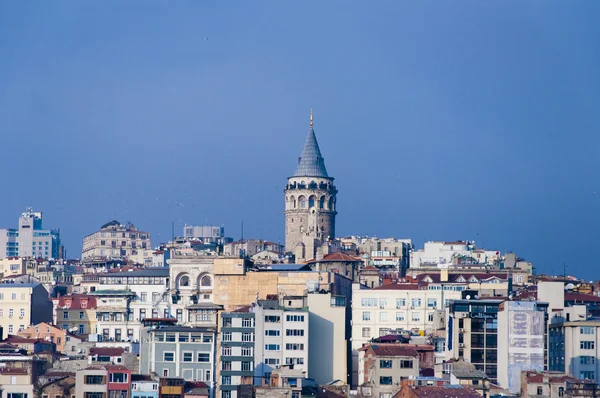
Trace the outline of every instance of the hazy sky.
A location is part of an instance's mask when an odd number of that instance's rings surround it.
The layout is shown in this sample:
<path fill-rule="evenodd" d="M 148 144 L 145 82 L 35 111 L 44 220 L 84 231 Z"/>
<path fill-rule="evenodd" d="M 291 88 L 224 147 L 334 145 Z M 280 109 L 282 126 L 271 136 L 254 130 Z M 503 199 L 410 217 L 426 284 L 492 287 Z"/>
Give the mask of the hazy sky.
<path fill-rule="evenodd" d="M 511 250 L 535 263 L 539 272 L 562 272 L 563 261 L 570 265 L 569 271 L 587 278 L 599 278 L 594 254 L 600 241 L 600 44 L 600 1 L 325 1 L 126 1 L 0 2 L 0 161 L 4 182 L 0 202 L 0 227 L 16 227 L 19 214 L 29 205 L 45 213 L 44 226 L 60 229 L 70 257 L 79 257 L 82 237 L 113 218 L 151 232 L 154 245 L 169 238 L 172 219 L 180 235 L 183 223 L 225 225 L 227 234 L 239 239 L 240 221 L 244 220 L 245 236 L 284 241 L 283 187 L 294 169 L 308 130 L 309 107 L 314 107 L 315 129 L 329 174 L 335 177 L 338 191 L 337 235 L 356 234 L 412 238 L 419 248 L 425 240 L 469 239 L 494 250 Z"/>

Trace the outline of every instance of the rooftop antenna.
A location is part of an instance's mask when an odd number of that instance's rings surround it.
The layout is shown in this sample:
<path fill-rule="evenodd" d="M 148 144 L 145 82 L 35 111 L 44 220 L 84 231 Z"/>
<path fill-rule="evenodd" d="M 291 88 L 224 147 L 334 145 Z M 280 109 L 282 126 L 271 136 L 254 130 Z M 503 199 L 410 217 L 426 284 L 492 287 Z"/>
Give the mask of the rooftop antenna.
<path fill-rule="evenodd" d="M 241 243 L 245 242 L 244 241 L 244 224 L 242 219 L 241 224 Z"/>
<path fill-rule="evenodd" d="M 311 106 L 310 110 L 309 125 L 311 129 L 313 126 L 313 113 L 312 108 Z"/>

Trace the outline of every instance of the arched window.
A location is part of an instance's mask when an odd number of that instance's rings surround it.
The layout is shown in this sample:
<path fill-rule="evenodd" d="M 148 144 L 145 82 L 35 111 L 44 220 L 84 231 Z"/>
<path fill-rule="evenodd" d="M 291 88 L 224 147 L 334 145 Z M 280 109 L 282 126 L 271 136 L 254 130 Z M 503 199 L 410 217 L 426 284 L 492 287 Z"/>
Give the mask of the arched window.
<path fill-rule="evenodd" d="M 306 208 L 306 204 L 307 205 L 305 196 L 299 196 L 298 200 L 300 209 L 301 208 Z"/>
<path fill-rule="evenodd" d="M 334 208 L 334 201 L 333 197 L 330 197 L 328 203 L 328 210 L 332 210 L 333 212 Z"/>
<path fill-rule="evenodd" d="M 189 287 L 190 285 L 190 280 L 189 276 L 185 275 L 184 275 L 179 278 L 178 288 L 179 287 Z"/>
<path fill-rule="evenodd" d="M 309 208 L 313 208 L 315 205 L 316 200 L 316 196 L 312 195 L 309 198 Z"/>
<path fill-rule="evenodd" d="M 558 390 L 558 397 L 564 397 L 564 387 L 559 387 Z"/>
<path fill-rule="evenodd" d="M 201 288 L 208 288 L 212 286 L 212 280 L 210 276 L 206 275 L 202 277 L 200 283 Z"/>
<path fill-rule="evenodd" d="M 325 196 L 321 196 L 319 199 L 319 208 L 322 209 L 324 208 L 325 202 Z"/>

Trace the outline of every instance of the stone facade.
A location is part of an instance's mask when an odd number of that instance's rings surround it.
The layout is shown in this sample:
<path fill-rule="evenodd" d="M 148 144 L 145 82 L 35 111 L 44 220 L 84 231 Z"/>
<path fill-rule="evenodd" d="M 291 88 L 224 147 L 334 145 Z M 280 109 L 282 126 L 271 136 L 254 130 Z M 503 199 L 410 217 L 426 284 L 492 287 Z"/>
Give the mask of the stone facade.
<path fill-rule="evenodd" d="M 312 113 L 311 115 L 310 130 L 294 175 L 288 178 L 288 183 L 285 188 L 286 251 L 294 253 L 297 260 L 314 258 L 316 251 L 321 242 L 335 237 L 336 196 L 338 192 L 333 182 L 334 178 L 328 176 L 312 125 Z"/>

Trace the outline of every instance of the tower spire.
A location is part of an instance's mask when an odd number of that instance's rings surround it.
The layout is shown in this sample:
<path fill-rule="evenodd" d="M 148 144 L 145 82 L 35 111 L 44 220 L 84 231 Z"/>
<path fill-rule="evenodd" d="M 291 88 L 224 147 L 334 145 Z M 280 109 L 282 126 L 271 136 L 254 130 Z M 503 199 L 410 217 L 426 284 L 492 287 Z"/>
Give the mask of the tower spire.
<path fill-rule="evenodd" d="M 309 125 L 312 129 L 313 125 L 313 117 L 312 106 L 310 109 Z"/>

